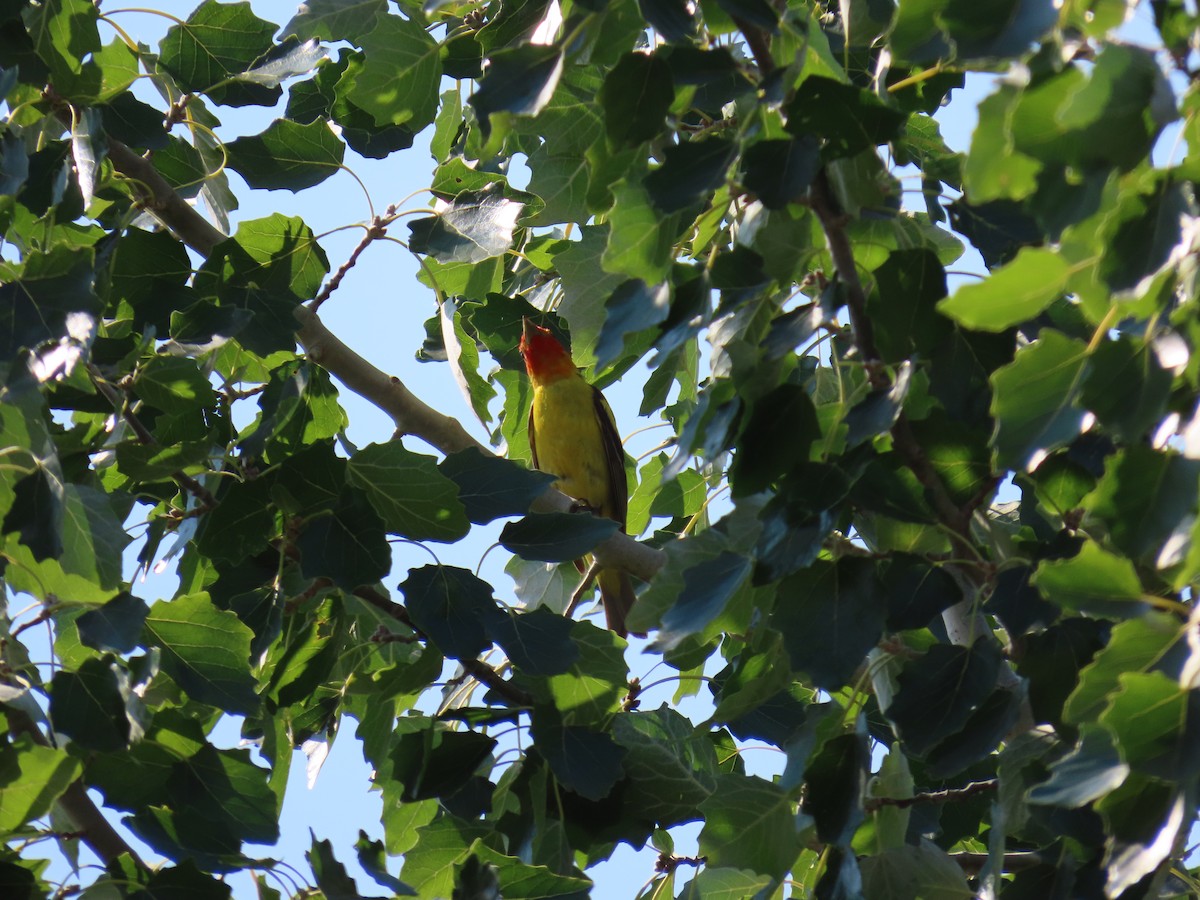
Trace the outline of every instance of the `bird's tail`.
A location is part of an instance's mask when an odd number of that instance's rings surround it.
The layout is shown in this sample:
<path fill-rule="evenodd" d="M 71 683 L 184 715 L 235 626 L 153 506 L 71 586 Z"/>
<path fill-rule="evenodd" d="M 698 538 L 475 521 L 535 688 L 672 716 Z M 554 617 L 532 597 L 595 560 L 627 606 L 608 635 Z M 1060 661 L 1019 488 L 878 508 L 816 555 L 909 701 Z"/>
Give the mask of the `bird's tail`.
<path fill-rule="evenodd" d="M 629 574 L 623 570 L 613 569 L 601 569 L 597 575 L 597 581 L 604 607 L 608 628 L 622 637 L 627 637 L 626 618 L 636 599 Z"/>

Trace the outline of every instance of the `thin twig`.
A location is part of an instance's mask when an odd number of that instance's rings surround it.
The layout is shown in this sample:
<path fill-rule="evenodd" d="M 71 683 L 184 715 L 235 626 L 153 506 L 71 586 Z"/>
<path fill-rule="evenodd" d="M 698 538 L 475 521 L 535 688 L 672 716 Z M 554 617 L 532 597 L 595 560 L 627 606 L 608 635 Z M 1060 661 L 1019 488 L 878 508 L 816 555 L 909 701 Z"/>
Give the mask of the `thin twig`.
<path fill-rule="evenodd" d="M 703 856 L 688 857 L 682 856 L 677 856 L 665 853 L 661 853 L 657 859 L 655 868 L 657 872 L 668 873 L 675 871 L 680 865 L 688 865 L 696 867 L 701 867 L 707 863 L 707 857 Z"/>
<path fill-rule="evenodd" d="M 1035 868 L 1045 863 L 1045 859 L 1040 853 L 1029 851 L 1018 851 L 1003 854 L 1001 868 L 1002 872 L 1010 873 Z M 959 865 L 967 875 L 973 876 L 979 874 L 989 861 L 989 854 L 974 852 L 959 852 L 949 854 L 950 859 Z"/>
<path fill-rule="evenodd" d="M 349 271 L 357 262 L 360 256 L 371 243 L 387 235 L 387 227 L 397 218 L 395 205 L 389 205 L 383 216 L 375 216 L 367 228 L 364 236 L 345 262 L 340 266 L 309 304 L 310 311 L 316 312 L 319 308 L 339 286 L 341 282 Z"/>
<path fill-rule="evenodd" d="M 918 793 L 908 798 L 894 798 L 882 797 L 870 798 L 865 801 L 863 807 L 865 812 L 874 812 L 884 807 L 906 808 L 921 804 L 939 804 L 961 800 L 995 790 L 999 784 L 996 778 L 969 783 L 961 788 L 953 788 L 937 791 Z"/>
<path fill-rule="evenodd" d="M 20 636 L 23 632 L 44 622 L 50 619 L 54 611 L 59 607 L 56 603 L 43 608 L 39 614 L 32 619 L 24 623 L 12 630 L 10 638 L 14 639 Z"/>
<path fill-rule="evenodd" d="M 597 562 L 593 559 L 583 576 L 582 580 L 572 594 L 567 607 L 564 612 L 564 616 L 568 618 L 572 617 L 583 597 L 591 587 L 599 570 Z"/>

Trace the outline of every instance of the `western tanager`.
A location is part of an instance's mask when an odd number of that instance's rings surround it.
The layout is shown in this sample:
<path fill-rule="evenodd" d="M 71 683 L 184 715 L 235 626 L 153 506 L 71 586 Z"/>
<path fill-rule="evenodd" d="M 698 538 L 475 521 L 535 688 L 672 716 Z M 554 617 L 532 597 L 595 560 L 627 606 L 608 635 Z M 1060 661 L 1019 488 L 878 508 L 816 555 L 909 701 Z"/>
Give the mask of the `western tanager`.
<path fill-rule="evenodd" d="M 597 514 L 616 520 L 625 531 L 628 501 L 623 449 L 612 411 L 599 390 L 583 379 L 566 349 L 549 330 L 536 325 L 526 317 L 519 347 L 534 391 L 528 429 L 534 467 L 558 477 L 554 486 Z M 625 637 L 626 617 L 635 597 L 629 575 L 622 570 L 601 569 L 596 575 L 609 629 Z"/>

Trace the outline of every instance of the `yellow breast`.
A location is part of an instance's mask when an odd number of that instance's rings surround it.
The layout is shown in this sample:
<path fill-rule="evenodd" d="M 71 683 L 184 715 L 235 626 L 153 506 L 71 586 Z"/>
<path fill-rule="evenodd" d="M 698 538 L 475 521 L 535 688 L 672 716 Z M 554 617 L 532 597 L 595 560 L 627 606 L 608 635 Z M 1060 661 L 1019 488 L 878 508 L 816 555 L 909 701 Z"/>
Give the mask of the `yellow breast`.
<path fill-rule="evenodd" d="M 581 378 L 560 380 L 533 388 L 532 423 L 535 436 L 539 469 L 557 476 L 556 487 L 602 514 L 610 516 L 608 474 L 601 433 L 592 396 L 592 388 Z"/>

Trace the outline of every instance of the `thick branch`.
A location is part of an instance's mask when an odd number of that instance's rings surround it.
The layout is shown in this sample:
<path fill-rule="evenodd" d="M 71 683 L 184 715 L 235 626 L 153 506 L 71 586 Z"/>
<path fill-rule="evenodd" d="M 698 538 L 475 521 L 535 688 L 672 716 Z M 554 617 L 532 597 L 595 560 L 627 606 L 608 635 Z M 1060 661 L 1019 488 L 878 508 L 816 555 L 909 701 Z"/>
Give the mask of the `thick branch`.
<path fill-rule="evenodd" d="M 81 780 L 75 780 L 58 799 L 57 803 L 73 824 L 83 841 L 107 864 L 123 854 L 128 854 L 140 868 L 147 868 L 131 846 L 124 840 L 103 815 L 89 796 Z M 10 730 L 14 735 L 27 734 L 37 743 L 43 746 L 49 746 L 49 742 L 33 721 L 24 713 L 10 706 L 6 709 Z"/>
<path fill-rule="evenodd" d="M 109 139 L 108 155 L 117 171 L 139 183 L 135 188 L 142 205 L 195 251 L 207 257 L 226 236 L 211 224 L 176 192 L 147 159 L 140 156 L 121 142 Z"/>

